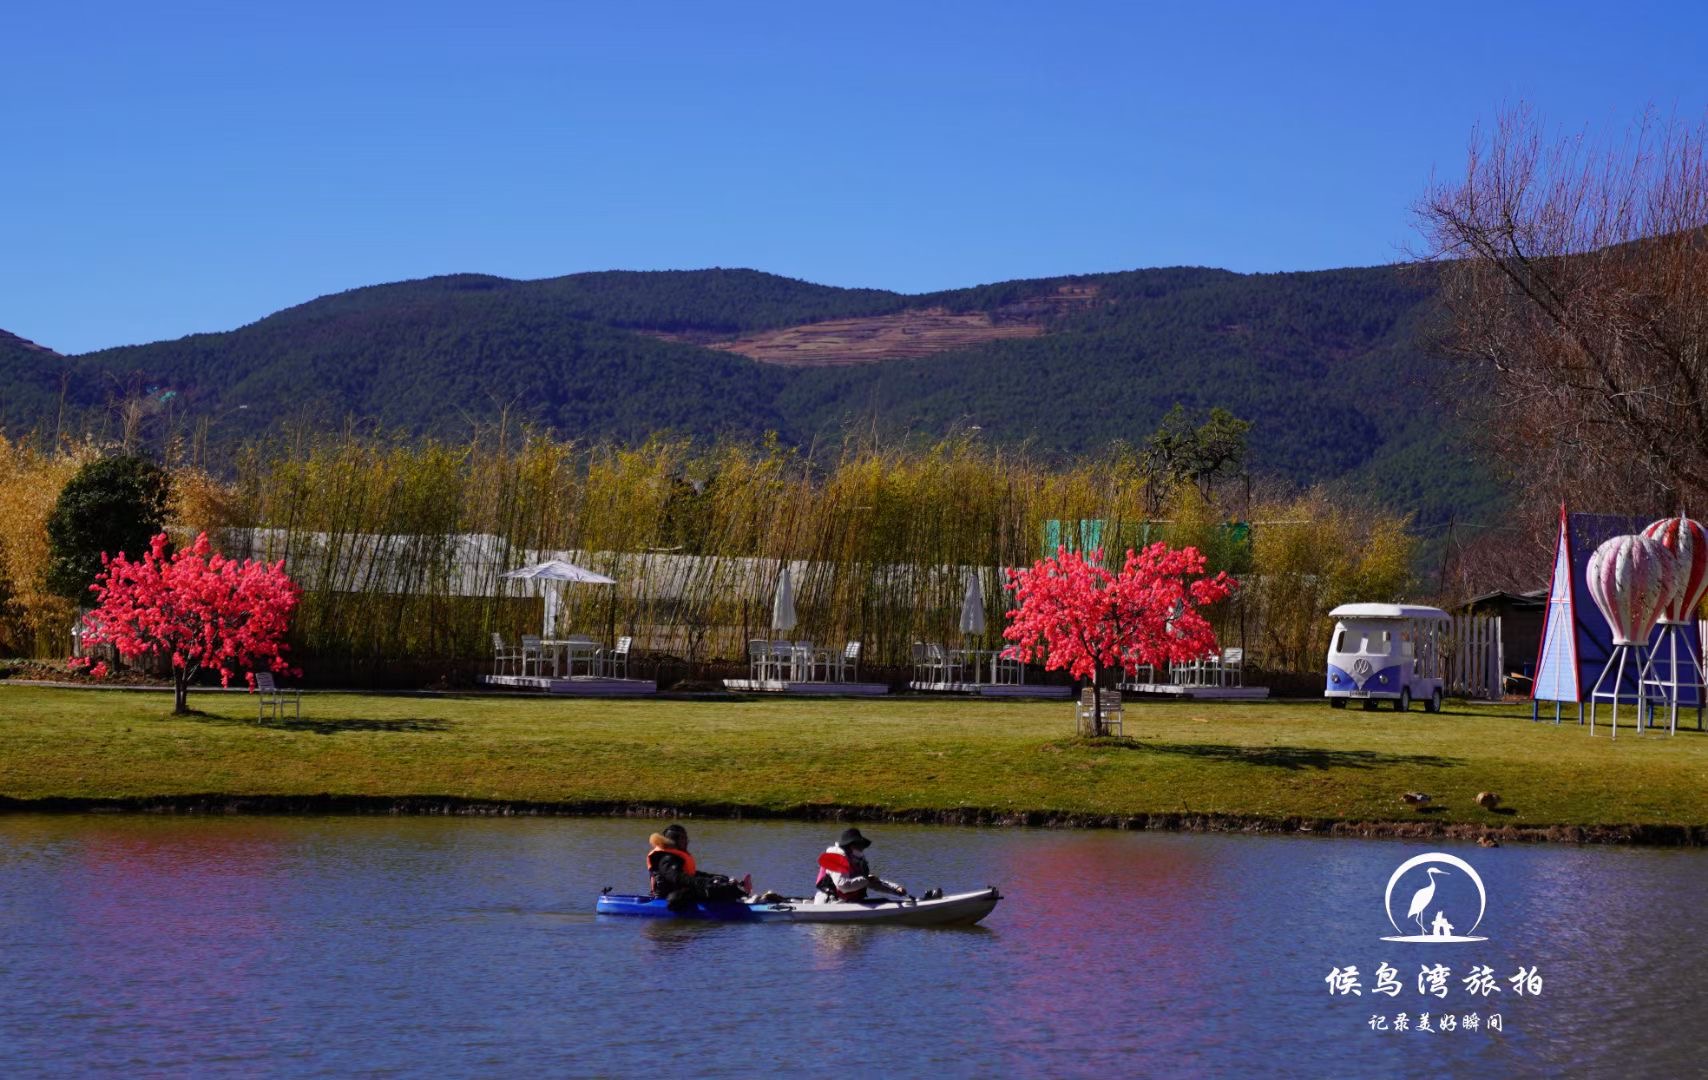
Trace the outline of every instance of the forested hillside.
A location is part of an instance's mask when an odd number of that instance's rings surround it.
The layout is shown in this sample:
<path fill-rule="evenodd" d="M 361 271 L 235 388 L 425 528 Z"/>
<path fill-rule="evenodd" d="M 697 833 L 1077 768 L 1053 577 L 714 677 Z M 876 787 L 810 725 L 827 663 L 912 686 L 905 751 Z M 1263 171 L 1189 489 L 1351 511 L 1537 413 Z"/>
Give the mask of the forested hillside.
<path fill-rule="evenodd" d="M 34 429 L 52 433 L 59 420 L 62 379 L 68 369 L 66 358 L 44 347 L 0 329 L 0 433 L 16 434 Z M 88 385 L 89 371 L 79 370 L 73 387 L 72 380 L 66 380 L 64 388 L 68 396 L 94 398 Z"/>
<path fill-rule="evenodd" d="M 288 420 L 335 426 L 352 418 L 401 433 L 459 435 L 502 410 L 564 436 L 637 440 L 661 431 L 697 436 L 777 434 L 787 442 L 833 445 L 845 432 L 927 440 L 974 426 L 988 439 L 1067 454 L 1103 446 L 1114 438 L 1140 442 L 1177 401 L 1197 411 L 1220 405 L 1251 421 L 1252 468 L 1299 482 L 1353 482 L 1429 521 L 1483 502 L 1493 491 L 1486 473 L 1463 454 L 1433 397 L 1437 365 L 1421 345 L 1433 289 L 1421 272 L 1391 267 L 1272 275 L 1175 268 L 1001 283 L 926 295 L 831 288 L 748 270 L 595 273 L 536 281 L 457 275 L 358 289 L 298 305 L 236 330 L 67 358 L 0 336 L 1 418 L 11 434 L 79 423 L 112 428 L 115 409 L 127 400 L 163 427 L 213 423 L 214 439 L 233 440 Z M 785 367 L 716 348 L 753 334 L 835 319 L 852 320 L 926 310 L 986 314 L 992 324 L 1028 323 L 1030 333 L 919 356 L 919 348 L 837 367 Z"/>

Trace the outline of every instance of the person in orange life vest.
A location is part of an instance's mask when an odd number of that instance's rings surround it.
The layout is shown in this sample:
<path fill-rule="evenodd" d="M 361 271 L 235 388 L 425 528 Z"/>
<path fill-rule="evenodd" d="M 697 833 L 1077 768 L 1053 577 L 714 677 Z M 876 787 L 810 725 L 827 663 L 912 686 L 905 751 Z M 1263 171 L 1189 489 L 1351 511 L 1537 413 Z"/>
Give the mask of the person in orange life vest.
<path fill-rule="evenodd" d="M 672 824 L 659 833 L 651 834 L 647 861 L 651 895 L 668 901 L 671 910 L 681 911 L 700 902 L 725 902 L 742 900 L 751 893 L 750 877 L 737 882 L 726 876 L 698 871 L 695 857 L 689 852 L 688 834 L 680 824 Z"/>
<path fill-rule="evenodd" d="M 819 859 L 819 872 L 815 885 L 815 902 L 866 900 L 869 890 L 901 897 L 909 895 L 904 885 L 886 881 L 873 874 L 864 853 L 871 843 L 856 827 L 844 830 L 836 844 L 831 845 Z"/>

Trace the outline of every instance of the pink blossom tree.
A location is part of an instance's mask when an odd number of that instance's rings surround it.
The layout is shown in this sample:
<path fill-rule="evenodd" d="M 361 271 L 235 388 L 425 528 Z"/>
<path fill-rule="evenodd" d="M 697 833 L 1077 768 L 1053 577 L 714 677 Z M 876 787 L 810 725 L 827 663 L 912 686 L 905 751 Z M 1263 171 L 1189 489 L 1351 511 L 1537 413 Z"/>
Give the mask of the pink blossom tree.
<path fill-rule="evenodd" d="M 1206 578 L 1204 556 L 1195 548 L 1174 549 L 1158 542 L 1136 552 L 1130 549 L 1118 574 L 1103 568 L 1099 550 L 1087 556 L 1064 549 L 1028 569 L 1010 570 L 1007 588 L 1016 594 L 1016 607 L 1008 612 L 1004 636 L 1010 643 L 1003 655 L 1022 662 L 1042 661 L 1047 670 L 1066 670 L 1077 679 L 1086 679 L 1093 690 L 1093 734 L 1104 734 L 1100 676 L 1113 668 L 1132 674 L 1142 666 L 1195 660 L 1216 647 L 1216 638 L 1201 609 L 1228 597 L 1237 585 L 1224 572 Z"/>
<path fill-rule="evenodd" d="M 140 561 L 103 556 L 103 567 L 91 588 L 98 598 L 96 609 L 86 618 L 86 645 L 110 644 L 122 655 L 156 654 L 170 657 L 175 687 L 174 713 L 187 714 L 187 692 L 191 681 L 202 669 L 218 669 L 223 686 L 241 673 L 252 686 L 254 669 L 297 674 L 284 659 L 290 618 L 301 592 L 284 571 L 282 563 L 230 560 L 214 552 L 204 533 L 190 546 L 167 556 L 167 535 L 155 536 Z M 97 678 L 107 675 L 106 664 L 97 662 L 89 669 Z"/>

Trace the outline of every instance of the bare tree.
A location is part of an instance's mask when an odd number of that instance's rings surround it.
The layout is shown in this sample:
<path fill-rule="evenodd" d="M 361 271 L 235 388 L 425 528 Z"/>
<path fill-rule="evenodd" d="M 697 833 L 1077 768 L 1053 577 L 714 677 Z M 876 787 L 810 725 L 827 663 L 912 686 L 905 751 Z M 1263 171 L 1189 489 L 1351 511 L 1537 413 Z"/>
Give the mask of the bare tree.
<path fill-rule="evenodd" d="M 1481 396 L 1491 441 L 1520 480 L 1531 518 L 1551 526 L 1551 506 L 1564 499 L 1587 509 L 1654 512 L 1708 504 L 1708 156 L 1708 126 L 1643 118 L 1620 140 L 1600 144 L 1584 136 L 1551 137 L 1528 109 L 1503 115 L 1490 136 L 1474 135 L 1463 178 L 1434 185 L 1417 207 L 1427 261 L 1437 264 L 1450 325 L 1445 345 L 1460 362 L 1463 393 Z"/>

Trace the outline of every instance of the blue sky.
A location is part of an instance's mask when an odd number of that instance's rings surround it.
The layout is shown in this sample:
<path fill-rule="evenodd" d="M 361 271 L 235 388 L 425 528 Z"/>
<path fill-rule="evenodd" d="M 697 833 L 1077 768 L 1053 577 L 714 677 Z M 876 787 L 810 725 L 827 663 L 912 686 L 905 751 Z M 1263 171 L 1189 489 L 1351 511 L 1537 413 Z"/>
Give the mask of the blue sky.
<path fill-rule="evenodd" d="M 1696 119 L 1708 103 L 1708 6 L 1697 4 L 1301 4 L 1149 3 L 678 4 L 482 3 L 94 4 L 14 4 L 0 19 L 0 327 L 68 352 L 234 327 L 296 302 L 359 285 L 461 270 L 534 278 L 595 269 L 749 266 L 826 283 L 919 291 L 1027 276 L 1178 264 L 1270 271 L 1381 263 L 1401 256 L 1412 237 L 1409 209 L 1434 172 L 1458 169 L 1473 125 L 1522 100 L 1564 128 L 1621 128 L 1648 106 Z"/>

